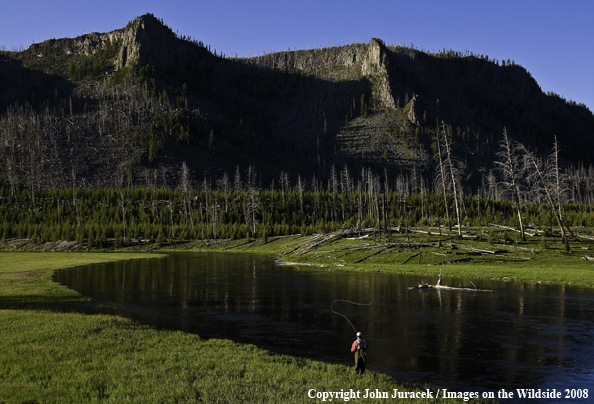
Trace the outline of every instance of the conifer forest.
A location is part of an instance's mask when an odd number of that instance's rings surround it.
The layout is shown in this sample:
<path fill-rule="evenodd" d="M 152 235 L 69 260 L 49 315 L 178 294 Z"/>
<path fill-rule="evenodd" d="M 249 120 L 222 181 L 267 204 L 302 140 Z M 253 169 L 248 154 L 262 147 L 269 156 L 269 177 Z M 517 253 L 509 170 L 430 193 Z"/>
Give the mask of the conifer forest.
<path fill-rule="evenodd" d="M 298 234 L 328 233 L 340 229 L 372 229 L 377 238 L 388 240 L 403 229 L 422 226 L 461 232 L 464 227 L 496 224 L 518 231 L 522 239 L 535 229 L 558 235 L 568 250 L 573 227 L 594 228 L 592 209 L 594 194 L 594 114 L 585 106 L 542 91 L 529 72 L 513 61 L 445 49 L 438 52 L 387 44 L 380 39 L 336 47 L 271 53 L 244 58 L 226 56 L 195 39 L 178 34 L 149 13 L 112 32 L 87 34 L 75 39 L 51 39 L 20 50 L 0 50 L 0 204 L 2 241 L 23 237 L 35 242 L 66 240 L 97 248 L 147 242 L 161 244 L 178 240 L 251 239 Z"/>

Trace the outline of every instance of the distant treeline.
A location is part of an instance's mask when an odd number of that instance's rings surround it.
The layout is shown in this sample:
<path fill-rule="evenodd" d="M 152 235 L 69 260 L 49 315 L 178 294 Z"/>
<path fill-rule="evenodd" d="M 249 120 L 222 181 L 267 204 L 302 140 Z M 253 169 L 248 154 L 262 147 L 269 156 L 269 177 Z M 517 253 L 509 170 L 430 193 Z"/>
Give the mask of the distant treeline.
<path fill-rule="evenodd" d="M 260 188 L 249 182 L 243 184 L 219 183 L 218 189 L 193 189 L 184 184 L 177 189 L 160 187 L 85 189 L 60 189 L 41 191 L 22 186 L 14 187 L 0 177 L 0 210 L 2 217 L 0 232 L 3 242 L 12 238 L 29 238 L 35 242 L 65 240 L 75 240 L 95 248 L 114 243 L 120 247 L 131 239 L 144 239 L 159 243 L 175 240 L 263 238 L 300 233 L 307 234 L 328 232 L 343 228 L 374 227 L 385 237 L 394 227 L 423 226 L 448 226 L 445 209 L 443 194 L 431 192 L 415 193 L 398 193 L 382 187 L 380 181 L 361 182 L 349 189 L 306 189 L 299 183 L 293 189 L 285 183 L 280 189 L 268 190 Z M 462 226 L 483 226 L 492 223 L 509 226 L 518 226 L 518 219 L 513 202 L 469 195 L 458 196 L 461 208 Z M 526 202 L 521 206 L 526 226 L 551 230 L 557 224 L 549 206 L 536 202 Z M 591 205 L 568 203 L 563 205 L 565 225 L 594 227 L 594 216 Z M 448 196 L 451 211 L 453 194 Z"/>

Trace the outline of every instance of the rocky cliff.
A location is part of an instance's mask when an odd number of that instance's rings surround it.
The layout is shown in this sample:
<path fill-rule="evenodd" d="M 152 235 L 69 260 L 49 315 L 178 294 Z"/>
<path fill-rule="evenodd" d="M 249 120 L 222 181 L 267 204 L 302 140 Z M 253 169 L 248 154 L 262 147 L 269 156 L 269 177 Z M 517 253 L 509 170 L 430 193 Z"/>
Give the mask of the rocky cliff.
<path fill-rule="evenodd" d="M 283 171 L 293 177 L 326 179 L 332 171 L 348 167 L 354 172 L 365 166 L 395 176 L 404 173 L 422 173 L 429 184 L 433 172 L 432 131 L 442 122 L 450 132 L 463 176 L 470 185 L 480 183 L 490 169 L 504 126 L 511 136 L 542 154 L 557 136 L 567 164 L 593 163 L 590 151 L 594 146 L 594 116 L 585 106 L 569 103 L 555 95 L 545 95 L 526 69 L 509 61 L 501 63 L 482 56 L 452 52 L 429 54 L 411 48 L 386 46 L 380 39 L 338 47 L 273 53 L 259 57 L 242 59 L 220 57 L 199 41 L 174 34 L 163 22 L 149 14 L 130 22 L 127 27 L 107 33 L 92 33 L 77 38 L 44 41 L 21 52 L 2 52 L 0 102 L 1 175 L 15 182 L 33 182 L 38 186 L 62 186 L 66 184 L 115 184 L 126 180 L 135 183 L 151 179 L 176 185 L 180 164 L 187 161 L 196 181 L 256 166 L 262 183 L 269 183 Z"/>

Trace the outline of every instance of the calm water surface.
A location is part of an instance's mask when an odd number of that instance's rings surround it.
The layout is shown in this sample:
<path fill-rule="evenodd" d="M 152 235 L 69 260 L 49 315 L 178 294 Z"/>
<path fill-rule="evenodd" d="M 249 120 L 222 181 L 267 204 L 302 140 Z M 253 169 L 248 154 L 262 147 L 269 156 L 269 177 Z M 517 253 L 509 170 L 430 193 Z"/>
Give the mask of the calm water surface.
<path fill-rule="evenodd" d="M 594 291 L 587 289 L 488 281 L 474 281 L 478 288 L 494 289 L 495 293 L 409 290 L 408 286 L 417 286 L 416 279 L 435 283 L 436 278 L 377 273 L 344 271 L 277 265 L 270 256 L 231 253 L 178 253 L 163 259 L 129 261 L 95 265 L 59 271 L 56 280 L 96 300 L 93 305 L 81 310 L 117 313 L 160 328 L 178 329 L 205 337 L 225 338 L 257 345 L 273 351 L 351 365 L 350 345 L 355 333 L 347 320 L 331 311 L 331 303 L 338 298 L 372 304 L 365 307 L 337 301 L 332 308 L 348 317 L 369 343 L 369 368 L 398 378 L 443 385 L 457 390 L 476 391 L 524 388 L 529 389 L 589 389 L 589 397 L 594 397 Z M 472 286 L 468 281 L 446 278 L 441 283 L 454 286 Z M 569 402 L 588 402 L 575 399 Z"/>

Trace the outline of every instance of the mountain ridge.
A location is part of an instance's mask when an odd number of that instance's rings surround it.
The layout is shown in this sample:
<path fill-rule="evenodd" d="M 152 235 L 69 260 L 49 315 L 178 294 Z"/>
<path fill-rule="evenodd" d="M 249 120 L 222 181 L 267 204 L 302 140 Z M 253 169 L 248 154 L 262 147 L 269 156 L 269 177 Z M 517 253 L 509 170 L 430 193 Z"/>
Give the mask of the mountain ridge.
<path fill-rule="evenodd" d="M 0 74 L 7 79 L 0 86 L 0 124 L 3 162 L 0 174 L 16 183 L 30 183 L 38 187 L 101 186 L 155 182 L 177 187 L 181 162 L 188 162 L 195 183 L 214 180 L 239 169 L 244 173 L 253 165 L 265 185 L 287 172 L 296 182 L 298 175 L 312 184 L 347 166 L 354 172 L 366 167 L 395 176 L 420 172 L 430 186 L 433 171 L 432 130 L 443 121 L 455 143 L 463 179 L 469 187 L 478 187 L 491 170 L 502 128 L 536 152 L 544 154 L 556 135 L 567 165 L 590 165 L 594 161 L 589 152 L 594 146 L 594 115 L 585 107 L 543 92 L 526 69 L 509 61 L 502 65 L 485 57 L 449 52 L 430 54 L 409 48 L 387 46 L 378 38 L 368 43 L 318 49 L 279 52 L 251 58 L 226 58 L 213 54 L 202 42 L 177 35 L 154 15 L 146 14 L 130 22 L 128 26 L 108 33 L 90 33 L 77 38 L 50 40 L 34 45 L 22 52 L 3 52 Z"/>

